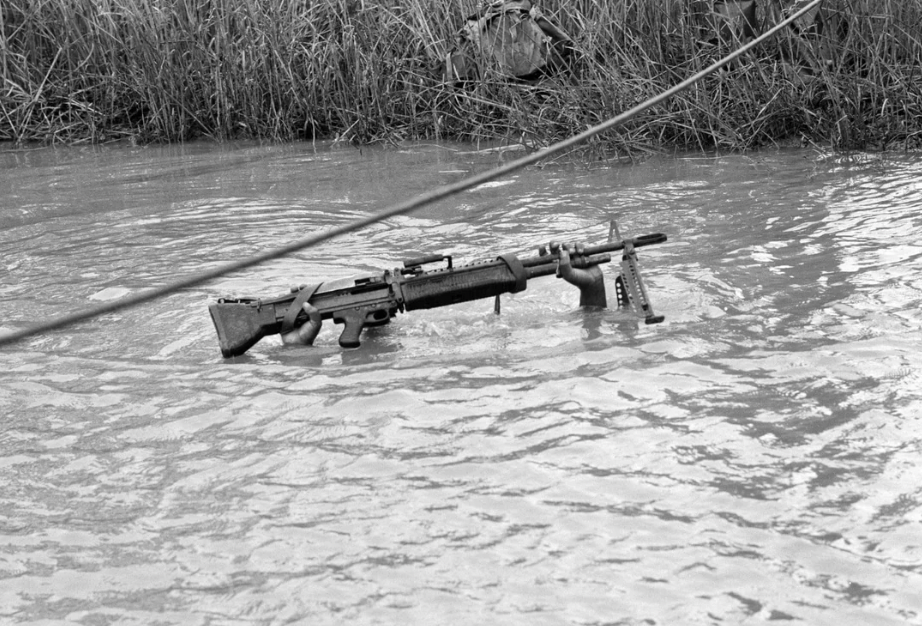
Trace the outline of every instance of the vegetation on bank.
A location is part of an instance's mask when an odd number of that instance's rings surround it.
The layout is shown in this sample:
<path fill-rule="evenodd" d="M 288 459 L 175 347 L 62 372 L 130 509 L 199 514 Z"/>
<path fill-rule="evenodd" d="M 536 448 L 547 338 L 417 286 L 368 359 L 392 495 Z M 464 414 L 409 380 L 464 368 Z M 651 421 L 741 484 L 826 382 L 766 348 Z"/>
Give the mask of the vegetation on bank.
<path fill-rule="evenodd" d="M 359 143 L 416 139 L 505 140 L 543 146 L 586 129 L 670 87 L 728 52 L 730 44 L 716 41 L 697 0 L 541 0 L 538 7 L 574 39 L 579 55 L 572 72 L 530 84 L 491 77 L 459 87 L 442 82 L 442 62 L 465 18 L 479 3 L 467 0 L 6 0 L 0 6 L 0 140 L 77 142 L 131 138 L 140 142 L 185 140 L 198 137 L 291 139 L 332 138 Z M 922 137 L 922 0 L 825 0 L 823 33 L 806 35 L 787 31 L 733 66 L 598 139 L 593 147 L 605 152 L 635 152 L 666 147 L 744 149 L 790 139 L 844 148 L 919 147 Z M 759 18 L 769 20 L 762 0 Z"/>

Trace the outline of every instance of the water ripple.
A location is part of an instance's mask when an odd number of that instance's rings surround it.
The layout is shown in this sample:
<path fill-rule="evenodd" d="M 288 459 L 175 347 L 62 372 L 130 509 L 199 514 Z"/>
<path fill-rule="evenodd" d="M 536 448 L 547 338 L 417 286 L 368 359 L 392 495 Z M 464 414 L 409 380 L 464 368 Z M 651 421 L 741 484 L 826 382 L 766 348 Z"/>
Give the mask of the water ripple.
<path fill-rule="evenodd" d="M 812 624 L 912 624 L 921 618 L 922 556 L 916 530 L 922 519 L 919 455 L 922 450 L 922 301 L 916 156 L 830 158 L 808 152 L 657 159 L 640 166 L 556 166 L 521 173 L 506 182 L 163 300 L 6 349 L 0 379 L 0 408 L 7 417 L 0 438 L 1 618 L 18 623 L 54 622 L 318 624 L 410 622 L 549 624 L 755 623 L 797 620 Z M 2 209 L 4 327 L 135 291 L 366 215 L 408 194 L 489 166 L 500 156 L 429 144 L 389 151 L 243 145 L 40 151 L 8 157 L 0 167 L 18 182 Z M 408 314 L 366 334 L 361 350 L 342 351 L 326 324 L 314 348 L 285 348 L 269 337 L 240 359 L 221 360 L 204 306 L 223 293 L 273 294 L 313 278 L 331 279 L 392 265 L 423 252 L 448 251 L 461 261 L 532 250 L 552 238 L 604 239 L 612 213 L 628 234 L 667 231 L 671 242 L 639 251 L 654 304 L 667 323 L 649 328 L 621 311 L 581 312 L 573 289 L 551 277 L 532 282 L 526 292 L 505 298 L 499 318 L 488 301 Z"/>

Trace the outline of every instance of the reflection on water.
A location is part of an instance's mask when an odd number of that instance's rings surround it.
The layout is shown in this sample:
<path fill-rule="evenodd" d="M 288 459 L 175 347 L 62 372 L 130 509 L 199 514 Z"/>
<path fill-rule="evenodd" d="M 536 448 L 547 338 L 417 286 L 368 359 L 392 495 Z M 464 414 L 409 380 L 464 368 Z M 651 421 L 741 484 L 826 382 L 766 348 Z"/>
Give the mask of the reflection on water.
<path fill-rule="evenodd" d="M 922 257 L 919 156 L 827 155 L 797 150 L 737 156 L 661 158 L 642 165 L 539 167 L 417 212 L 150 304 L 1 349 L 0 412 L 7 416 L 0 437 L 0 620 L 15 623 L 433 623 L 595 624 L 756 624 L 774 620 L 837 625 L 922 623 L 922 487 Z M 357 150 L 323 145 L 198 145 L 14 150 L 0 153 L 1 328 L 9 330 L 169 281 L 372 213 L 395 201 L 496 165 L 502 154 L 449 145 Z M 272 337 L 233 362 L 221 359 L 205 306 L 221 294 L 273 295 L 297 284 L 384 268 L 421 253 L 451 252 L 458 262 L 529 250 L 553 238 L 602 240 L 613 212 L 627 233 L 667 232 L 670 243 L 639 251 L 654 304 L 667 323 L 649 328 L 618 311 L 580 312 L 575 290 L 551 277 L 532 281 L 526 292 L 505 298 L 499 318 L 488 301 L 410 313 L 367 333 L 360 350 L 339 350 L 336 330 L 325 326 L 314 348 L 284 348 Z"/>

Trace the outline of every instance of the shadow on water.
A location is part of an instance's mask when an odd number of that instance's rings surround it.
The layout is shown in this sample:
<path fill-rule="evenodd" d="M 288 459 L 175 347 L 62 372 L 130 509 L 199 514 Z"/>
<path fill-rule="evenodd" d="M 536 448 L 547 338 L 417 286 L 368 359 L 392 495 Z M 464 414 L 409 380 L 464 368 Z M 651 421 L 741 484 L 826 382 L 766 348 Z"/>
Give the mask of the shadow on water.
<path fill-rule="evenodd" d="M 0 439 L 1 617 L 15 622 L 308 623 L 428 623 L 435 611 L 447 623 L 756 623 L 797 620 L 813 624 L 905 624 L 921 620 L 922 555 L 916 531 L 922 515 L 918 454 L 922 451 L 922 254 L 918 155 L 830 155 L 804 151 L 775 151 L 745 155 L 660 157 L 635 166 L 558 164 L 532 169 L 446 202 L 156 302 L 3 349 L 0 408 L 7 417 Z M 389 203 L 495 165 L 503 154 L 448 144 L 358 150 L 327 145 L 196 144 L 152 148 L 106 147 L 2 153 L 2 329 L 134 292 L 375 212 Z M 365 334 L 359 350 L 340 350 L 335 326 L 326 323 L 314 348 L 289 348 L 268 337 L 239 359 L 222 360 L 205 307 L 222 294 L 277 295 L 298 284 L 386 268 L 424 252 L 451 252 L 459 262 L 532 251 L 550 239 L 604 240 L 611 213 L 628 235 L 667 232 L 670 242 L 638 251 L 662 326 L 647 326 L 617 310 L 579 311 L 575 290 L 553 277 L 535 279 L 523 293 L 503 298 L 501 316 L 485 301 L 405 314 Z"/>

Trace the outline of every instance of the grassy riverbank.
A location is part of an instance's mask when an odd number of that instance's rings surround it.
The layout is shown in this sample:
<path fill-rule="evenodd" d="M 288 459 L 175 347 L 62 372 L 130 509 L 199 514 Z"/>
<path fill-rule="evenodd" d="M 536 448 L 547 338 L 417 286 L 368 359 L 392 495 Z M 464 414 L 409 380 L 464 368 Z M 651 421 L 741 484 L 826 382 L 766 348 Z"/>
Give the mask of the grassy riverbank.
<path fill-rule="evenodd" d="M 728 47 L 706 42 L 712 33 L 701 15 L 689 10 L 693 0 L 545 0 L 538 6 L 576 40 L 579 56 L 575 75 L 544 80 L 535 85 L 490 80 L 457 89 L 442 83 L 440 62 L 474 3 L 466 0 L 40 0 L 6 0 L 0 7 L 0 141 L 94 141 L 129 138 L 141 141 L 175 141 L 207 136 L 218 138 L 334 138 L 361 143 L 410 139 L 511 140 L 541 146 L 581 131 L 677 83 L 722 55 Z M 841 148 L 894 148 L 922 146 L 922 0 L 825 0 L 826 32 L 808 39 L 786 33 L 723 73 L 714 76 L 594 143 L 601 151 L 635 152 L 666 147 L 742 149 L 782 141 L 815 142 Z"/>

